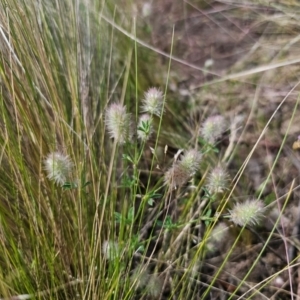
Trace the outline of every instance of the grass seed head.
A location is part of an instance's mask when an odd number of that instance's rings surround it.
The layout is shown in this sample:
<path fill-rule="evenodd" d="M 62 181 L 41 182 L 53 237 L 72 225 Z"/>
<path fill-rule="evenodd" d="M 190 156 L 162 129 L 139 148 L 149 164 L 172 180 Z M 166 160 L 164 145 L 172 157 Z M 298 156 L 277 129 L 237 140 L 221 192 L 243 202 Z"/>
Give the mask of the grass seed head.
<path fill-rule="evenodd" d="M 224 245 L 224 241 L 228 238 L 228 227 L 224 222 L 220 222 L 214 227 L 210 234 L 209 240 L 207 244 L 207 247 L 208 251 L 213 252 Z"/>
<path fill-rule="evenodd" d="M 206 141 L 211 144 L 214 144 L 221 136 L 226 129 L 227 123 L 226 125 L 226 121 L 224 117 L 220 115 L 214 115 L 216 116 L 211 116 L 206 119 L 203 124 L 201 130 L 200 128 L 200 133 L 205 141 Z"/>
<path fill-rule="evenodd" d="M 199 168 L 199 165 L 202 157 L 201 153 L 196 150 L 192 149 L 187 151 L 186 152 L 180 159 L 181 160 L 176 161 L 170 169 L 165 173 L 165 177 L 164 179 L 165 183 L 171 187 L 172 189 L 175 188 L 183 186 L 195 173 Z"/>
<path fill-rule="evenodd" d="M 139 120 L 137 134 L 138 138 L 144 141 L 148 140 L 151 135 L 153 131 L 152 124 L 152 120 L 151 116 L 147 114 L 143 114 L 140 118 Z"/>
<path fill-rule="evenodd" d="M 106 122 L 107 129 L 111 137 L 112 138 L 113 138 L 118 142 L 122 144 L 131 139 L 132 135 L 132 130 L 130 114 L 126 112 L 126 106 L 120 105 L 122 104 L 113 103 L 107 108 L 106 113 L 105 124 Z"/>
<path fill-rule="evenodd" d="M 135 285 L 137 289 L 144 289 L 147 284 L 149 280 L 149 273 L 147 269 L 139 267 L 137 267 L 133 272 L 130 278 L 131 282 Z"/>
<path fill-rule="evenodd" d="M 151 115 L 157 115 L 159 118 L 163 112 L 163 94 L 159 89 L 152 87 L 154 88 L 150 88 L 146 93 L 145 91 L 144 98 L 142 104 L 142 111 L 150 114 Z"/>
<path fill-rule="evenodd" d="M 226 239 L 228 232 L 228 227 L 224 222 L 220 222 L 214 227 L 211 233 L 211 241 L 220 243 L 224 241 L 224 239 Z"/>
<path fill-rule="evenodd" d="M 228 185 L 229 177 L 226 171 L 221 166 L 217 166 L 211 171 L 208 177 L 208 180 L 207 187 L 210 193 L 214 194 L 215 193 L 221 193 L 228 189 Z"/>
<path fill-rule="evenodd" d="M 163 282 L 156 274 L 152 274 L 150 275 L 149 276 L 149 280 L 147 286 L 147 294 L 155 299 L 158 298 L 162 291 L 163 286 Z"/>
<path fill-rule="evenodd" d="M 192 176 L 199 168 L 199 166 L 202 156 L 202 154 L 196 150 L 192 149 L 187 151 L 186 152 L 181 158 L 179 162 L 179 163 L 184 169 L 189 170 Z"/>
<path fill-rule="evenodd" d="M 264 217 L 265 207 L 263 202 L 259 200 L 247 200 L 247 201 L 243 203 L 236 203 L 232 210 L 229 210 L 230 216 L 230 220 L 235 224 L 241 226 L 249 225 L 250 226 L 258 225 L 263 217 Z"/>
<path fill-rule="evenodd" d="M 117 242 L 109 240 L 105 241 L 104 241 L 102 245 L 103 256 L 108 260 L 113 260 L 119 257 L 119 247 Z"/>
<path fill-rule="evenodd" d="M 48 154 L 48 155 L 44 161 L 44 163 L 45 169 L 47 173 L 47 177 L 51 180 L 52 180 L 57 184 L 62 186 L 68 179 L 70 175 L 73 165 L 73 164 L 69 156 L 63 154 L 59 152 L 55 152 Z"/>
<path fill-rule="evenodd" d="M 172 188 L 170 189 L 172 189 L 183 186 L 190 178 L 192 174 L 191 173 L 191 172 L 179 164 L 177 163 L 175 163 L 165 174 L 164 178 L 165 184 L 166 184 Z"/>

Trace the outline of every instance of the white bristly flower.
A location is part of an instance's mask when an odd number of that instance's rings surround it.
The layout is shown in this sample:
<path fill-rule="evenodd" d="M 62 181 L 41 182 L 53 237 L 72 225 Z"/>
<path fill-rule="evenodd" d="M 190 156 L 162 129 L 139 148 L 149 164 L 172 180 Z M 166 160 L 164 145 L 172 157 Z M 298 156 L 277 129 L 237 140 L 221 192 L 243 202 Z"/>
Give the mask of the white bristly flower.
<path fill-rule="evenodd" d="M 119 257 L 119 247 L 117 242 L 116 241 L 106 240 L 108 241 L 104 241 L 102 245 L 102 252 L 104 257 L 108 260 L 114 260 L 114 259 Z"/>
<path fill-rule="evenodd" d="M 194 149 L 189 149 L 191 150 L 187 150 L 181 158 L 179 162 L 180 165 L 185 168 L 189 170 L 191 174 L 196 172 L 199 168 L 199 166 L 202 156 L 202 154 L 198 151 Z"/>
<path fill-rule="evenodd" d="M 202 155 L 197 150 L 191 149 L 192 150 L 187 150 L 185 154 L 181 156 L 180 160 L 174 162 L 172 167 L 165 173 L 164 179 L 165 183 L 171 187 L 172 189 L 175 188 L 182 186 L 194 175 L 199 168 Z"/>
<path fill-rule="evenodd" d="M 150 276 L 149 274 L 149 279 L 147 284 L 146 287 L 146 293 L 154 299 L 158 298 L 162 291 L 163 285 L 163 278 L 158 277 L 156 274 L 151 274 Z"/>
<path fill-rule="evenodd" d="M 130 114 L 126 112 L 126 106 L 120 105 L 122 104 L 113 103 L 107 108 L 106 113 L 105 124 L 106 122 L 107 129 L 111 137 L 112 138 L 113 138 L 118 142 L 122 144 L 131 139 L 132 135 L 132 126 L 130 116 Z"/>
<path fill-rule="evenodd" d="M 138 138 L 144 141 L 148 140 L 151 135 L 153 131 L 152 124 L 152 120 L 151 116 L 147 114 L 142 114 L 144 115 L 140 116 L 138 125 L 137 134 Z"/>
<path fill-rule="evenodd" d="M 228 189 L 228 185 L 229 177 L 225 169 L 220 166 L 217 166 L 211 171 L 208 177 L 208 181 L 207 186 L 208 189 L 211 194 L 216 193 L 221 193 Z"/>
<path fill-rule="evenodd" d="M 213 252 L 219 248 L 220 250 L 224 244 L 224 240 L 225 242 L 228 237 L 228 231 L 229 227 L 223 222 L 221 222 L 214 227 L 211 233 L 208 241 L 207 246 L 208 251 Z"/>
<path fill-rule="evenodd" d="M 144 112 L 148 113 L 151 115 L 156 115 L 159 117 L 162 115 L 163 111 L 163 94 L 159 89 L 155 88 L 150 88 L 146 93 L 145 91 L 144 97 L 141 108 L 143 113 Z"/>
<path fill-rule="evenodd" d="M 201 129 L 200 130 L 200 134 L 203 138 L 206 141 L 211 144 L 214 144 L 217 140 L 217 139 L 221 137 L 227 126 L 226 121 L 224 117 L 220 115 L 216 115 L 214 116 L 208 117 L 204 122 Z"/>
<path fill-rule="evenodd" d="M 262 218 L 264 217 L 265 207 L 263 202 L 259 200 L 248 200 L 243 203 L 236 203 L 232 210 L 229 210 L 230 216 L 230 220 L 235 224 L 241 226 L 243 226 L 247 225 L 252 226 L 259 224 Z"/>
<path fill-rule="evenodd" d="M 48 155 L 44 161 L 44 163 L 45 169 L 47 173 L 47 177 L 51 180 L 52 180 L 57 184 L 61 185 L 62 186 L 69 178 L 73 165 L 73 164 L 69 156 L 63 154 L 59 152 L 49 153 Z"/>

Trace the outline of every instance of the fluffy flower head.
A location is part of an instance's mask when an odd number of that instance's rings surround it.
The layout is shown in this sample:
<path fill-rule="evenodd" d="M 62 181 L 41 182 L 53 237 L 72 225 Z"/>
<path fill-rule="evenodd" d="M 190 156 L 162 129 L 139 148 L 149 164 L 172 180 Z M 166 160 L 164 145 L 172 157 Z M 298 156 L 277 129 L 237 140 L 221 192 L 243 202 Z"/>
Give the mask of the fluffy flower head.
<path fill-rule="evenodd" d="M 132 132 L 130 115 L 126 111 L 126 106 L 120 105 L 122 104 L 113 103 L 107 108 L 106 113 L 105 124 L 106 122 L 107 129 L 111 137 L 115 139 L 116 141 L 120 143 L 124 143 L 132 137 Z"/>
<path fill-rule="evenodd" d="M 179 164 L 177 163 L 176 163 L 165 173 L 164 178 L 165 184 L 169 185 L 172 189 L 175 188 L 182 186 L 190 179 L 191 175 L 191 173 L 186 169 Z"/>
<path fill-rule="evenodd" d="M 241 226 L 250 225 L 248 226 L 253 226 L 259 224 L 259 223 L 264 216 L 265 208 L 264 204 L 262 201 L 252 200 L 247 200 L 246 202 L 242 203 L 237 203 L 232 210 L 229 210 L 230 216 L 231 221 L 237 225 Z"/>
<path fill-rule="evenodd" d="M 158 298 L 161 293 L 163 286 L 163 279 L 159 277 L 155 274 L 151 274 L 149 277 L 149 280 L 147 285 L 146 292 L 147 294 L 155 299 Z"/>
<path fill-rule="evenodd" d="M 184 168 L 190 171 L 190 173 L 194 173 L 199 169 L 199 165 L 202 157 L 202 154 L 196 150 L 192 149 L 187 151 L 186 152 L 181 158 L 179 162 L 180 165 Z"/>
<path fill-rule="evenodd" d="M 227 239 L 228 235 L 228 230 L 229 228 L 225 223 L 221 222 L 214 227 L 210 235 L 209 242 L 208 240 L 207 247 L 210 252 L 213 252 L 219 248 L 223 246 L 223 242 Z"/>
<path fill-rule="evenodd" d="M 152 120 L 151 116 L 147 114 L 143 114 L 140 118 L 139 120 L 137 134 L 138 138 L 142 140 L 142 141 L 146 141 L 151 135 L 153 130 L 152 125 Z"/>
<path fill-rule="evenodd" d="M 229 177 L 226 171 L 220 166 L 216 166 L 210 173 L 208 179 L 207 187 L 210 193 L 221 193 L 228 189 L 228 181 Z"/>
<path fill-rule="evenodd" d="M 149 273 L 147 269 L 140 267 L 136 267 L 138 268 L 134 269 L 132 274 L 130 278 L 131 282 L 136 284 L 136 286 L 138 289 L 142 289 L 143 288 L 148 284 L 149 280 Z"/>
<path fill-rule="evenodd" d="M 159 118 L 163 112 L 162 110 L 163 108 L 163 94 L 159 89 L 155 88 L 150 88 L 146 93 L 145 91 L 142 107 L 142 111 L 145 112 L 149 113 L 151 115 L 157 115 Z"/>
<path fill-rule="evenodd" d="M 118 257 L 119 255 L 119 248 L 118 243 L 114 241 L 108 240 L 109 241 L 104 241 L 102 245 L 102 250 L 104 257 L 108 260 L 112 260 Z"/>
<path fill-rule="evenodd" d="M 222 223 L 217 224 L 213 229 L 211 233 L 211 241 L 220 243 L 221 242 L 225 240 L 223 239 L 226 239 L 228 231 L 228 227 L 225 223 L 221 222 Z"/>
<path fill-rule="evenodd" d="M 214 116 L 208 117 L 204 122 L 200 131 L 204 140 L 211 144 L 214 144 L 221 136 L 226 129 L 227 123 L 226 125 L 226 121 L 224 117 L 220 115 L 216 115 Z"/>
<path fill-rule="evenodd" d="M 52 180 L 57 184 L 58 184 L 62 186 L 67 180 L 68 179 L 73 166 L 71 159 L 67 156 L 59 152 L 49 153 L 48 155 L 44 161 L 44 163 L 45 169 L 47 173 L 47 177 L 51 180 Z"/>
<path fill-rule="evenodd" d="M 195 173 L 199 168 L 199 164 L 202 156 L 201 153 L 196 150 L 192 149 L 187 151 L 186 152 L 179 160 L 172 164 L 174 165 L 165 173 L 165 183 L 171 187 L 172 188 L 180 187 L 181 186 L 188 182 L 188 181 Z"/>

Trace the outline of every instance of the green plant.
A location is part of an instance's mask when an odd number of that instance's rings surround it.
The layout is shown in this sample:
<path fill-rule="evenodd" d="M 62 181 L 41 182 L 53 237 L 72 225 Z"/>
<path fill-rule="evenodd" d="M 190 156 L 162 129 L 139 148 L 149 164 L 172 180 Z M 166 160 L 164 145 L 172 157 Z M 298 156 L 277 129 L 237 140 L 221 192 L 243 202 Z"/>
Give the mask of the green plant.
<path fill-rule="evenodd" d="M 181 97 L 170 89 L 173 62 L 185 63 L 173 55 L 175 34 L 174 28 L 169 53 L 158 51 L 137 38 L 136 23 L 125 17 L 110 3 L 94 1 L 4 1 L 0 2 L 0 52 L 0 112 L 1 173 L 0 178 L 0 297 L 11 299 L 207 299 L 216 292 L 228 299 L 239 297 L 263 297 L 265 289 L 288 271 L 291 295 L 293 290 L 292 267 L 297 266 L 297 259 L 276 252 L 271 244 L 275 235 L 282 237 L 287 254 L 288 250 L 282 218 L 296 185 L 294 179 L 287 185 L 287 191 L 282 197 L 278 195 L 275 169 L 283 152 L 290 127 L 297 111 L 298 99 L 292 107 L 288 126 L 263 181 L 254 190 L 255 200 L 250 200 L 243 177 L 258 145 L 270 128 L 276 114 L 285 102 L 286 98 L 276 105 L 273 114 L 259 121 L 260 134 L 251 146 L 246 157 L 242 157 L 242 135 L 248 132 L 241 115 L 229 118 L 222 110 L 207 104 L 203 108 L 199 105 L 201 114 L 193 116 L 195 94 L 189 94 L 189 105 L 180 107 L 180 101 L 172 101 L 172 97 Z M 168 58 L 167 65 L 162 65 L 160 71 L 166 76 L 159 89 L 141 78 L 140 52 L 147 48 Z M 248 278 L 268 250 L 281 259 L 280 269 L 251 287 Z M 250 245 L 259 249 L 244 273 L 231 276 L 232 286 L 226 276 L 239 256 Z M 267 234 L 257 234 L 255 229 L 265 225 L 269 211 L 277 203 L 278 211 Z M 247 75 L 238 73 L 213 81 L 214 87 L 223 81 Z M 267 193 L 270 181 L 273 185 L 272 193 Z M 192 117 L 183 123 L 185 114 Z M 235 88 L 233 83 L 227 89 Z"/>

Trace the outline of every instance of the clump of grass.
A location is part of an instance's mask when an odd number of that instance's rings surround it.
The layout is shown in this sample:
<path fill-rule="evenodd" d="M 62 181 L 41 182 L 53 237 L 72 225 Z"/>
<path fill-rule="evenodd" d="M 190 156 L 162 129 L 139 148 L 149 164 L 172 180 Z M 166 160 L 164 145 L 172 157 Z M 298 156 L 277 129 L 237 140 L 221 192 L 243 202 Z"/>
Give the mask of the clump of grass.
<path fill-rule="evenodd" d="M 0 229 L 1 282 L 0 297 L 59 299 L 200 299 L 215 289 L 220 277 L 242 237 L 260 222 L 267 212 L 263 200 L 239 202 L 235 204 L 231 201 L 245 165 L 234 175 L 229 177 L 230 166 L 225 159 L 234 154 L 236 132 L 230 132 L 231 124 L 221 113 L 209 115 L 193 129 L 195 136 L 187 136 L 184 148 L 176 146 L 176 141 L 160 153 L 160 146 L 164 143 L 163 134 L 165 118 L 169 112 L 168 81 L 164 90 L 152 86 L 144 93 L 138 85 L 138 46 L 131 43 L 114 55 L 112 49 L 120 43 L 119 36 L 104 21 L 110 14 L 109 7 L 94 1 L 88 5 L 68 0 L 54 3 L 29 1 L 22 3 L 1 3 L 1 38 L 3 42 L 0 61 L 1 77 L 0 103 L 2 117 L 0 123 L 1 156 Z M 213 271 L 207 262 L 216 249 L 223 250 L 222 259 Z M 220 247 L 226 237 L 233 243 L 225 249 Z M 131 77 L 133 59 L 136 67 L 135 82 Z M 229 146 L 221 144 L 224 137 L 230 140 Z M 229 231 L 233 226 L 238 232 L 236 236 Z M 246 284 L 247 274 L 240 284 Z M 237 288 L 229 298 L 241 290 Z M 170 77 L 170 64 L 167 72 Z"/>

